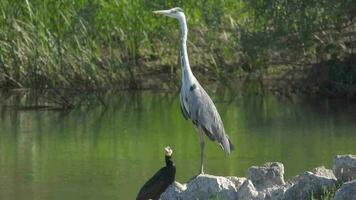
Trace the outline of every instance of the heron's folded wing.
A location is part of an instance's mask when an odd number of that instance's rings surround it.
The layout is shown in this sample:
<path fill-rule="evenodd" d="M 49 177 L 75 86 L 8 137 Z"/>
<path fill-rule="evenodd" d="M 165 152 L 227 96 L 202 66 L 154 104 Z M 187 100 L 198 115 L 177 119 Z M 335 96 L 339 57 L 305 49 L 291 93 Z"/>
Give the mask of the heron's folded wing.
<path fill-rule="evenodd" d="M 189 113 L 187 110 L 187 109 L 184 104 L 184 100 L 181 92 L 180 97 L 180 108 L 183 116 L 186 120 L 190 118 Z"/>
<path fill-rule="evenodd" d="M 224 127 L 220 116 L 213 102 L 209 96 L 206 92 L 202 87 L 197 87 L 196 89 L 189 91 L 188 100 L 188 104 L 190 111 L 190 116 L 194 124 L 201 127 L 206 135 L 213 141 L 217 141 L 221 145 L 225 152 L 230 153 L 232 146 L 228 136 L 225 133 Z"/>
<path fill-rule="evenodd" d="M 190 91 L 190 94 L 188 98 L 188 105 L 191 111 L 191 118 L 193 122 L 198 124 L 204 129 L 209 132 L 208 135 L 210 139 L 215 140 L 223 137 L 225 132 L 221 118 L 214 104 L 211 99 L 202 87 L 195 89 Z"/>

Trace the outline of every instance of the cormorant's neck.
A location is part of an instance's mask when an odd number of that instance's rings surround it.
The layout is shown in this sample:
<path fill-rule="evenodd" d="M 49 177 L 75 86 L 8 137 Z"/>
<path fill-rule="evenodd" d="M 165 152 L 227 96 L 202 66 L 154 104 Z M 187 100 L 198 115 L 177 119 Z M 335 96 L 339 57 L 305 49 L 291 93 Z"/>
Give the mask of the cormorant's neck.
<path fill-rule="evenodd" d="M 179 21 L 181 34 L 180 37 L 180 59 L 182 74 L 182 82 L 183 80 L 183 79 L 187 79 L 191 80 L 193 76 L 190 66 L 187 51 L 187 44 L 186 46 L 187 40 L 188 31 L 186 19 L 184 15 L 179 19 Z"/>
<path fill-rule="evenodd" d="M 171 160 L 171 156 L 165 156 L 166 167 L 167 166 L 172 166 L 173 165 L 173 161 Z"/>

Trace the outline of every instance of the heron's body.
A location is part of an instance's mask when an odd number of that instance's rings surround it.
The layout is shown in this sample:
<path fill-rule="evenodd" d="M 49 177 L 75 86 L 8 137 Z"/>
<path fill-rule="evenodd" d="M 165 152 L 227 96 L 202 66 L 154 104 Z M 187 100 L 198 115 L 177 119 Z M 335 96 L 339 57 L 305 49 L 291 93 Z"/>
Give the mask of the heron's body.
<path fill-rule="evenodd" d="M 179 20 L 181 34 L 180 45 L 180 58 L 182 75 L 181 78 L 182 82 L 180 96 L 180 107 L 184 118 L 192 121 L 199 135 L 201 148 L 201 160 L 200 173 L 203 173 L 203 163 L 205 142 L 204 141 L 204 135 L 208 136 L 210 140 L 217 142 L 226 154 L 230 154 L 233 147 L 228 137 L 225 133 L 224 127 L 220 116 L 213 102 L 209 96 L 192 73 L 189 63 L 186 44 L 187 40 L 188 30 L 185 16 L 181 8 L 174 8 L 169 10 L 156 11 L 156 13 L 161 14 L 175 18 Z"/>

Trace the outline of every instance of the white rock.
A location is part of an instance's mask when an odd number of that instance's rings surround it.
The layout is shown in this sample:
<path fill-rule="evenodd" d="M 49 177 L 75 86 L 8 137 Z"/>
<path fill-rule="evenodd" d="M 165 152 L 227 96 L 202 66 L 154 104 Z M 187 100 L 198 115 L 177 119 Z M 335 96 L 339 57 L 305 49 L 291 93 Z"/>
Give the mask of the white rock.
<path fill-rule="evenodd" d="M 236 190 L 238 190 L 243 183 L 247 180 L 245 177 L 239 177 L 231 176 L 227 176 L 229 177 L 225 177 L 234 183 Z"/>
<path fill-rule="evenodd" d="M 275 186 L 259 191 L 259 193 L 263 193 L 265 197 L 265 200 L 282 200 L 287 189 L 293 185 L 290 184 L 286 184 L 282 186 Z"/>
<path fill-rule="evenodd" d="M 343 182 L 350 181 L 356 179 L 356 156 L 354 155 L 339 155 L 334 157 L 333 169 L 334 173 L 339 181 Z"/>
<path fill-rule="evenodd" d="M 181 199 L 188 200 L 216 198 L 221 199 L 237 199 L 237 194 L 236 190 L 235 185 L 232 181 L 225 177 L 208 175 L 200 175 L 191 180 L 186 184 L 178 184 L 172 185 L 159 197 L 163 200 L 167 199 Z"/>
<path fill-rule="evenodd" d="M 295 177 L 291 182 L 292 186 L 287 189 L 282 199 L 290 200 L 299 199 L 309 199 L 312 193 L 316 193 L 320 192 L 324 189 L 322 188 L 332 187 L 336 183 L 336 179 L 331 170 L 329 170 L 324 167 L 320 167 L 315 169 L 310 172 L 308 171 L 302 174 Z"/>
<path fill-rule="evenodd" d="M 254 166 L 248 169 L 247 174 L 247 178 L 235 177 L 225 177 L 209 175 L 200 175 L 194 178 L 184 185 L 177 182 L 173 184 L 161 195 L 161 199 L 182 199 L 186 200 L 205 199 L 211 199 L 256 200 L 282 200 L 309 199 L 312 193 L 317 193 L 326 188 L 334 186 L 337 180 L 332 170 L 320 167 L 314 169 L 297 176 L 286 183 L 284 180 L 284 168 L 282 163 L 267 163 L 262 166 Z M 348 171 L 341 170 L 340 174 L 348 177 L 352 177 L 349 172 L 353 172 L 353 161 L 344 161 L 350 159 L 350 155 L 346 158 L 342 157 L 336 157 L 340 160 L 334 161 L 334 170 L 339 170 L 340 168 L 335 166 L 341 166 L 344 170 L 347 166 Z M 356 183 L 347 184 L 338 190 L 335 200 L 348 199 L 353 198 L 356 194 L 355 187 Z"/>
<path fill-rule="evenodd" d="M 238 199 L 241 200 L 257 200 L 264 199 L 264 196 L 260 195 L 258 191 L 256 189 L 251 181 L 252 180 L 246 180 L 241 186 L 238 191 Z"/>
<path fill-rule="evenodd" d="M 347 182 L 342 185 L 337 191 L 335 195 L 334 200 L 356 200 L 356 180 L 348 182 Z"/>
<path fill-rule="evenodd" d="M 276 162 L 268 162 L 270 163 L 266 163 L 262 166 L 254 166 L 250 167 L 247 171 L 247 178 L 251 180 L 255 187 L 259 190 L 276 186 L 280 186 L 285 184 L 284 179 L 284 167 L 282 163 Z"/>
<path fill-rule="evenodd" d="M 315 169 L 311 170 L 312 173 L 319 176 L 326 177 L 333 179 L 337 180 L 336 179 L 336 178 L 332 170 L 325 168 L 325 166 L 320 166 L 322 167 L 313 168 Z"/>
<path fill-rule="evenodd" d="M 180 183 L 175 181 L 175 182 L 171 184 L 161 196 L 160 198 L 163 199 L 169 199 L 171 197 L 178 197 L 181 193 L 187 189 L 186 186 L 186 184 L 180 184 Z"/>

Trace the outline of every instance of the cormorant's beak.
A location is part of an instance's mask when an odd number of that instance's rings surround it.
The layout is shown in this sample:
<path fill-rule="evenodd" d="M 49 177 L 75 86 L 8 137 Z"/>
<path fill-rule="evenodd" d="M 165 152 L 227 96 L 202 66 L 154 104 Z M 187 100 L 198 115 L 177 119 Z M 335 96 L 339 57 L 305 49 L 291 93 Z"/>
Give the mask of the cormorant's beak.
<path fill-rule="evenodd" d="M 170 12 L 170 10 L 156 10 L 158 11 L 153 11 L 155 14 L 164 15 L 164 16 L 168 16 Z"/>

